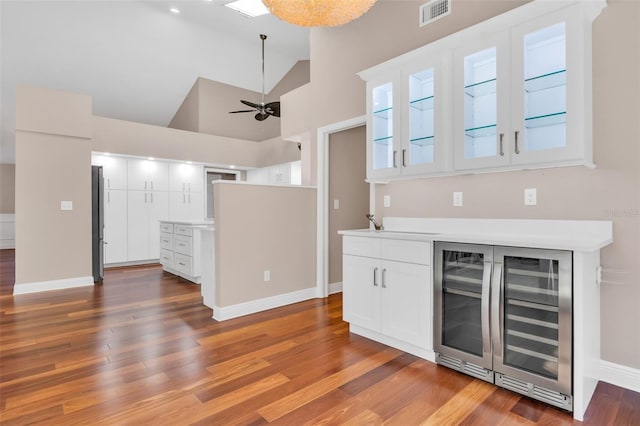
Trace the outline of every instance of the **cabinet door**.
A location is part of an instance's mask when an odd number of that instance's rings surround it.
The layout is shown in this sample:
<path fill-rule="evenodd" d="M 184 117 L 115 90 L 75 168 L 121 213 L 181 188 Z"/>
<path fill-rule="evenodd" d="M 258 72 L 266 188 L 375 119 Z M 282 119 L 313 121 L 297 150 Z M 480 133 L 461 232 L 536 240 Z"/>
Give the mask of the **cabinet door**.
<path fill-rule="evenodd" d="M 280 164 L 273 166 L 269 167 L 269 184 L 283 185 L 290 184 L 290 176 L 291 178 L 290 169 L 290 164 L 286 163 L 287 164 Z"/>
<path fill-rule="evenodd" d="M 380 331 L 380 268 L 377 259 L 347 255 L 343 255 L 343 319 L 352 324 L 360 326 L 376 331 Z"/>
<path fill-rule="evenodd" d="M 114 189 L 120 189 L 127 190 L 127 162 L 126 158 L 108 155 L 98 154 L 92 154 L 92 164 L 102 166 L 103 170 L 104 184 L 105 190 Z"/>
<path fill-rule="evenodd" d="M 444 169 L 444 150 L 443 142 L 447 140 L 444 107 L 445 100 L 444 91 L 444 81 L 441 62 L 427 64 L 425 63 L 403 74 L 404 93 L 402 117 L 403 115 L 403 138 L 401 159 L 402 169 L 402 174 L 412 174 L 433 172 Z"/>
<path fill-rule="evenodd" d="M 172 191 L 198 192 L 202 192 L 204 175 L 203 177 L 203 168 L 201 165 L 197 165 L 184 163 L 169 163 L 169 190 Z"/>
<path fill-rule="evenodd" d="M 269 168 L 256 168 L 258 169 L 247 170 L 247 182 L 254 184 L 269 184 Z"/>
<path fill-rule="evenodd" d="M 188 220 L 188 212 L 189 208 L 187 202 L 187 192 L 175 192 L 173 191 L 168 194 L 169 200 L 169 220 Z"/>
<path fill-rule="evenodd" d="M 564 12 L 549 17 L 541 18 L 515 28 L 512 32 L 511 55 L 512 60 L 511 129 L 514 144 L 511 158 L 513 163 L 529 163 L 550 162 L 577 159 L 583 159 L 581 135 L 568 132 L 572 127 L 571 119 L 578 121 L 581 114 L 571 114 L 582 108 L 584 102 L 583 85 L 577 82 L 583 79 L 584 70 L 577 58 L 582 50 L 575 46 L 568 45 L 572 40 L 566 35 L 580 33 L 575 27 L 575 16 Z"/>
<path fill-rule="evenodd" d="M 399 155 L 401 155 L 401 124 L 396 106 L 400 105 L 398 90 L 393 86 L 398 86 L 392 77 L 367 83 L 367 113 L 368 117 L 367 130 L 367 178 L 380 178 L 400 175 L 401 171 Z"/>
<path fill-rule="evenodd" d="M 104 264 L 124 262 L 127 262 L 127 191 L 121 190 L 105 190 L 104 218 L 104 237 L 105 245 L 104 249 L 105 255 L 104 260 Z"/>
<path fill-rule="evenodd" d="M 148 174 L 148 164 L 151 160 L 133 159 L 127 159 L 128 181 L 128 190 L 140 190 L 142 191 L 150 189 L 150 184 Z"/>
<path fill-rule="evenodd" d="M 458 170 L 501 166 L 509 164 L 509 141 L 507 137 L 509 130 L 508 126 L 509 114 L 508 96 L 509 90 L 509 64 L 507 59 L 508 33 L 501 33 L 499 37 L 490 38 L 478 43 L 456 50 L 454 57 L 454 167 Z"/>
<path fill-rule="evenodd" d="M 149 188 L 147 189 L 154 191 L 167 191 L 169 188 L 169 170 L 167 162 L 159 161 L 153 160 L 155 161 L 148 161 L 147 166 L 148 172 Z"/>
<path fill-rule="evenodd" d="M 431 333 L 432 304 L 431 299 L 432 290 L 431 281 L 431 270 L 429 266 L 391 261 L 381 261 L 381 328 L 383 333 L 392 337 L 425 349 L 431 349 L 432 345 L 430 337 Z"/>
<path fill-rule="evenodd" d="M 187 220 L 203 220 L 204 216 L 204 196 L 202 192 L 192 192 L 187 194 Z"/>
<path fill-rule="evenodd" d="M 148 232 L 149 246 L 148 259 L 159 259 L 160 255 L 160 220 L 168 220 L 168 199 L 169 193 L 166 191 L 155 191 L 149 193 L 149 209 Z"/>
<path fill-rule="evenodd" d="M 149 210 L 148 206 L 149 202 L 149 193 L 145 191 L 127 191 L 127 201 L 128 205 L 127 214 L 127 235 L 128 261 L 136 261 L 150 259 L 149 254 L 149 228 L 148 224 Z"/>

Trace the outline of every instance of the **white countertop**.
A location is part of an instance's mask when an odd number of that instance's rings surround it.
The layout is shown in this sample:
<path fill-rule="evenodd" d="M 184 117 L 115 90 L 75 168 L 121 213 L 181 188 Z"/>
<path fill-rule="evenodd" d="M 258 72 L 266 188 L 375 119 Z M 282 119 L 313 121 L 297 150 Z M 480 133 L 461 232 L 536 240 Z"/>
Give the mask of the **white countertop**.
<path fill-rule="evenodd" d="M 169 223 L 182 225 L 195 226 L 213 226 L 214 222 L 213 220 L 193 220 L 189 221 L 177 220 L 161 220 L 158 222 L 163 223 Z"/>
<path fill-rule="evenodd" d="M 530 220 L 498 219 L 394 218 L 390 217 L 383 220 L 384 230 L 380 231 L 369 229 L 338 231 L 342 235 L 410 240 L 419 241 L 440 241 L 524 247 L 579 251 L 594 251 L 606 246 L 613 242 L 611 221 Z"/>

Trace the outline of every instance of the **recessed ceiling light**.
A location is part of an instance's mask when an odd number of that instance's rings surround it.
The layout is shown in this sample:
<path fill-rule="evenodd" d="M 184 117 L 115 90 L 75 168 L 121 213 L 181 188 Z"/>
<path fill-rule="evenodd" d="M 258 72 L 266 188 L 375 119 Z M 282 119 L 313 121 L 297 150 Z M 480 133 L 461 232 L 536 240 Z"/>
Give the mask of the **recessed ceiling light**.
<path fill-rule="evenodd" d="M 176 8 L 172 8 L 168 9 L 171 10 L 169 11 L 175 14 L 179 14 L 180 12 L 180 10 Z"/>
<path fill-rule="evenodd" d="M 229 167 L 230 169 L 234 169 L 237 167 L 234 165 L 230 165 Z"/>
<path fill-rule="evenodd" d="M 270 12 L 263 3 L 262 0 L 237 0 L 230 3 L 224 5 L 246 16 L 251 17 L 255 17 L 267 14 Z"/>

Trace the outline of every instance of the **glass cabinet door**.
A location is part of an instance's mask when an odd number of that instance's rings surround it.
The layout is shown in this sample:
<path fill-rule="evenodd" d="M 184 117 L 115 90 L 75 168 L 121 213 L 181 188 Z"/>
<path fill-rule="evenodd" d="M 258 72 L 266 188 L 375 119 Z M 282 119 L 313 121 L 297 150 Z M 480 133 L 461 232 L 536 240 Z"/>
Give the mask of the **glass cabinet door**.
<path fill-rule="evenodd" d="M 393 106 L 393 82 L 388 83 L 372 88 L 372 141 L 369 142 L 372 144 L 373 166 L 373 170 L 385 169 L 397 167 L 394 150 L 394 133 Z"/>
<path fill-rule="evenodd" d="M 434 67 L 409 75 L 409 146 L 408 159 L 404 157 L 407 153 L 403 150 L 403 166 L 407 167 L 424 164 L 432 164 L 434 161 L 435 107 Z"/>

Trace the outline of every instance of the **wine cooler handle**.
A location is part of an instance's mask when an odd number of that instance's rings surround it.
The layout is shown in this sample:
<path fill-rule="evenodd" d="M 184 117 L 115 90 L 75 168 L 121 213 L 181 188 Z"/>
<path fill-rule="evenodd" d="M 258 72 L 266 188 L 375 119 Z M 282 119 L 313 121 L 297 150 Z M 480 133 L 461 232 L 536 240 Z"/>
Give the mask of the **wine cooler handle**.
<path fill-rule="evenodd" d="M 490 356 L 491 352 L 490 320 L 490 300 L 491 278 L 492 262 L 488 261 L 484 262 L 482 286 L 481 309 L 481 321 L 482 331 L 483 353 Z"/>
<path fill-rule="evenodd" d="M 498 262 L 494 262 L 491 297 L 491 326 L 493 349 L 494 358 L 502 359 L 502 321 L 503 317 L 502 312 L 503 309 L 502 305 L 503 279 L 503 264 Z"/>
<path fill-rule="evenodd" d="M 373 271 L 373 285 L 377 287 L 378 286 L 377 279 L 377 272 L 379 268 L 377 267 L 375 267 Z"/>

